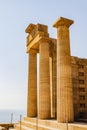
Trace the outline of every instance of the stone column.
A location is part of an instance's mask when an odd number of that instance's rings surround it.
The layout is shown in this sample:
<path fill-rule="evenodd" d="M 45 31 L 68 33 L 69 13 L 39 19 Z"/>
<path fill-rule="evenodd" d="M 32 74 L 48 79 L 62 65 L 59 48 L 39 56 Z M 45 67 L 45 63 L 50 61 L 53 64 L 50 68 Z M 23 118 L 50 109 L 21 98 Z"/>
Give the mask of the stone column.
<path fill-rule="evenodd" d="M 28 78 L 28 96 L 27 111 L 27 116 L 29 117 L 33 117 L 37 116 L 37 57 L 36 53 L 29 53 L 29 63 Z"/>
<path fill-rule="evenodd" d="M 51 54 L 49 58 L 49 63 L 50 75 L 50 95 L 51 107 L 51 118 L 55 118 L 54 117 L 53 109 L 54 111 L 53 104 L 54 103 L 53 96 L 53 91 L 54 93 L 53 89 L 53 85 L 52 78 L 53 74 L 52 69 L 53 67 L 52 62 L 53 60 Z"/>
<path fill-rule="evenodd" d="M 51 113 L 50 110 L 50 74 L 49 70 L 50 72 L 49 67 L 49 44 L 47 40 L 45 40 L 45 38 L 41 40 L 40 41 L 39 49 L 40 57 L 40 66 L 39 81 L 39 94 L 38 109 L 39 107 L 38 112 L 38 118 L 41 119 L 49 119 L 51 114 L 49 113 Z"/>
<path fill-rule="evenodd" d="M 73 122 L 74 118 L 73 115 L 74 114 L 73 111 L 73 98 L 72 85 L 71 68 L 71 64 L 70 47 L 69 31 L 69 27 L 73 22 L 74 21 L 64 18 L 60 17 L 54 24 L 53 26 L 57 28 L 57 118 L 58 122 L 63 123 L 67 121 L 69 122 Z"/>
<path fill-rule="evenodd" d="M 57 94 L 55 93 L 57 93 L 56 88 L 56 40 L 55 43 L 50 44 L 50 87 L 51 101 L 51 118 L 54 119 L 52 118 L 56 119 L 56 98 Z"/>
<path fill-rule="evenodd" d="M 53 89 L 53 118 L 57 119 L 56 118 L 57 114 L 57 85 L 56 81 L 57 83 L 56 76 L 57 72 L 55 71 L 57 71 L 56 68 L 57 68 L 56 61 L 56 41 L 53 48 L 53 53 L 52 60 L 53 58 L 52 64 L 53 66 L 52 71 L 53 69 L 52 78 L 53 85 L 52 83 L 53 87 L 52 85 Z"/>

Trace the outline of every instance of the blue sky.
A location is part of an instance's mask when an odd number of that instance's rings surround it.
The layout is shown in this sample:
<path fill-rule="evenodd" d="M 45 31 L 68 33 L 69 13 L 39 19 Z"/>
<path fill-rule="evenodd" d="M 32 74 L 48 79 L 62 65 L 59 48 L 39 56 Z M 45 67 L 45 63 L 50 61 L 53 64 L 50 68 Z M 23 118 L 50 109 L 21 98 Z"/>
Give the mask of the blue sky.
<path fill-rule="evenodd" d="M 85 0 L 75 0 L 77 1 L 71 0 L 0 0 L 0 109 L 26 109 L 27 89 L 27 80 L 28 60 L 28 56 L 26 53 L 26 37 L 25 28 L 29 25 L 27 24 L 33 23 L 35 24 L 40 23 L 48 25 L 49 29 L 50 36 L 56 38 L 56 29 L 52 27 L 53 23 L 55 22 L 58 17 L 62 16 L 74 20 L 74 24 L 71 26 L 70 30 L 71 54 L 75 56 L 87 58 L 87 14 L 86 16 L 87 10 L 87 1 Z"/>

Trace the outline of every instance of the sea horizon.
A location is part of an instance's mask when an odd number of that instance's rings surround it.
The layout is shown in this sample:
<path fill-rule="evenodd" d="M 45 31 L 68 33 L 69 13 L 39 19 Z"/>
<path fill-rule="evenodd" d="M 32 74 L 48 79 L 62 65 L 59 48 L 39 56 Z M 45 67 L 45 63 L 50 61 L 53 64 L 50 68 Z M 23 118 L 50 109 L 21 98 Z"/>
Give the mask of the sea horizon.
<path fill-rule="evenodd" d="M 0 109 L 0 123 L 18 123 L 16 122 L 20 121 L 20 116 L 21 118 L 22 120 L 26 115 L 26 110 L 24 109 L 17 109 L 19 110 L 15 109 Z"/>

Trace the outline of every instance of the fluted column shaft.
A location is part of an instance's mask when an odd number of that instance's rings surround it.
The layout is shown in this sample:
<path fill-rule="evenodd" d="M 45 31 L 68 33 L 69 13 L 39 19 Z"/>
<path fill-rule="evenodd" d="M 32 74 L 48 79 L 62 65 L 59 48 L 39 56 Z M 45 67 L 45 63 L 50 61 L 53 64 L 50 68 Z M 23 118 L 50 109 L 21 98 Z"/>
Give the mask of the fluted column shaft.
<path fill-rule="evenodd" d="M 72 122 L 73 120 L 73 103 L 72 98 L 73 100 L 72 91 L 72 84 L 71 69 L 71 62 L 69 42 L 69 30 L 66 26 L 62 26 L 58 28 L 58 35 L 57 50 L 57 109 L 58 111 L 57 116 L 57 120 L 60 122 L 67 122 L 65 121 Z"/>
<path fill-rule="evenodd" d="M 49 70 L 50 72 L 49 67 L 49 43 L 47 41 L 44 41 L 40 42 L 39 48 L 40 58 L 40 67 L 39 82 L 39 103 L 38 101 L 39 105 L 38 114 L 38 118 L 42 119 L 46 119 L 50 118 L 50 74 Z"/>
<path fill-rule="evenodd" d="M 28 95 L 27 110 L 27 116 L 29 117 L 33 117 L 37 116 L 37 57 L 36 53 L 29 53 L 29 66 L 28 70 L 29 68 L 28 73 Z"/>
<path fill-rule="evenodd" d="M 72 85 L 71 68 L 71 64 L 70 47 L 69 30 L 69 26 L 74 22 L 72 21 L 67 19 L 61 18 L 55 23 L 57 24 L 53 26 L 56 27 L 57 27 L 57 118 L 58 122 L 63 123 L 67 121 L 68 122 L 73 122 L 74 118 L 73 117 L 73 98 Z"/>

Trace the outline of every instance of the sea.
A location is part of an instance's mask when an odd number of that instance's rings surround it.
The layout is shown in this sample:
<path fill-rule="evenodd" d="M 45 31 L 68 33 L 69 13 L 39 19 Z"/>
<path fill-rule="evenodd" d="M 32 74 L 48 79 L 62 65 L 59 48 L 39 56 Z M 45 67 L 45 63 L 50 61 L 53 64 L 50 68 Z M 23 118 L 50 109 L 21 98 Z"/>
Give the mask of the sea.
<path fill-rule="evenodd" d="M 21 120 L 25 117 L 26 117 L 26 111 L 24 110 L 0 110 L 0 123 L 16 123 Z"/>

